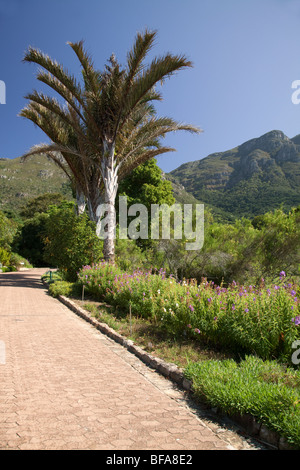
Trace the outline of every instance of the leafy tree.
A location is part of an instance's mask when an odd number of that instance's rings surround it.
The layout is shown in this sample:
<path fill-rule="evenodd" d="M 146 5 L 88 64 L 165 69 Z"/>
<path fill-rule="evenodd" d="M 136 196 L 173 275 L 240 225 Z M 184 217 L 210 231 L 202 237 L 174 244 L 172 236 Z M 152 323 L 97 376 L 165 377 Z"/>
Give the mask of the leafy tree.
<path fill-rule="evenodd" d="M 162 178 L 162 170 L 158 167 L 156 159 L 153 158 L 135 169 L 125 178 L 120 182 L 118 194 L 123 194 L 127 196 L 129 204 L 134 203 L 140 203 L 145 205 L 149 209 L 152 204 L 166 204 L 171 205 L 175 203 L 171 182 Z"/>
<path fill-rule="evenodd" d="M 153 241 L 150 239 L 151 225 L 151 204 L 160 204 L 174 205 L 175 201 L 173 194 L 172 184 L 167 180 L 163 179 L 162 175 L 162 171 L 157 164 L 156 159 L 152 159 L 144 163 L 132 171 L 132 173 L 122 180 L 119 186 L 118 196 L 127 196 L 127 202 L 128 208 L 134 204 L 141 204 L 146 207 L 148 214 L 148 240 L 137 239 L 136 242 L 140 247 L 149 249 L 153 245 Z M 118 221 L 119 209 L 118 199 L 117 197 L 116 206 L 117 219 Z M 127 216 L 128 224 L 136 217 Z"/>
<path fill-rule="evenodd" d="M 0 262 L 2 266 L 8 266 L 10 264 L 11 254 L 11 253 L 4 249 L 5 248 L 0 247 Z"/>
<path fill-rule="evenodd" d="M 280 209 L 264 214 L 263 221 L 263 225 L 259 233 L 256 253 L 259 258 L 263 260 L 263 268 L 265 274 L 274 275 L 283 270 L 289 272 L 291 276 L 299 274 L 300 258 L 300 210 L 296 208 L 287 213 Z"/>
<path fill-rule="evenodd" d="M 18 227 L 15 221 L 6 217 L 4 213 L 0 210 L 0 247 L 1 247 L 6 250 L 10 250 L 11 245 L 13 242 L 14 236 L 16 235 Z"/>
<path fill-rule="evenodd" d="M 37 267 L 41 267 L 46 265 L 43 255 L 44 247 L 43 238 L 45 230 L 45 227 L 48 216 L 46 213 L 36 213 L 34 216 L 24 221 L 19 233 L 14 243 L 14 249 L 22 256 L 30 261 L 30 263 Z"/>
<path fill-rule="evenodd" d="M 50 205 L 57 205 L 61 204 L 64 200 L 63 194 L 58 193 L 46 193 L 31 199 L 25 204 L 20 213 L 21 216 L 25 219 L 31 218 L 38 213 L 46 213 Z"/>
<path fill-rule="evenodd" d="M 76 280 L 76 273 L 82 266 L 98 262 L 101 258 L 103 247 L 103 242 L 96 236 L 95 229 L 95 224 L 89 220 L 86 214 L 75 215 L 72 204 L 67 203 L 59 207 L 53 206 L 48 210 L 43 239 L 44 247 L 44 260 L 52 266 L 57 267 L 64 273 L 66 280 L 71 281 Z"/>

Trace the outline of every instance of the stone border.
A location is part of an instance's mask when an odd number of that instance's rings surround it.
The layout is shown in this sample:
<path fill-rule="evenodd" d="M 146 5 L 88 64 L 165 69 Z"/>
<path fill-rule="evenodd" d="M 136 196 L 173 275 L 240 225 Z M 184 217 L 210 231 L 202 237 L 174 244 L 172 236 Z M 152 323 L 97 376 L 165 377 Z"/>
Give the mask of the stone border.
<path fill-rule="evenodd" d="M 89 322 L 97 329 L 112 339 L 126 348 L 130 352 L 134 354 L 147 365 L 151 368 L 155 369 L 165 377 L 170 379 L 178 384 L 182 388 L 187 391 L 191 391 L 192 387 L 192 382 L 188 380 L 184 377 L 183 371 L 174 364 L 168 363 L 161 359 L 149 354 L 143 349 L 135 344 L 133 341 L 126 338 L 118 333 L 106 324 L 101 322 L 96 319 L 87 311 L 65 296 L 60 295 L 56 298 L 82 318 Z"/>
<path fill-rule="evenodd" d="M 185 391 L 193 393 L 192 381 L 185 378 L 183 371 L 178 366 L 151 355 L 139 346 L 135 345 L 133 341 L 124 337 L 111 328 L 105 323 L 100 322 L 96 319 L 87 311 L 68 298 L 62 295 L 58 295 L 57 299 L 79 316 L 91 324 L 102 333 L 123 346 L 130 352 L 136 356 L 149 367 L 155 370 L 168 379 L 174 382 Z M 297 450 L 287 442 L 285 438 L 280 435 L 263 424 L 258 422 L 255 417 L 249 414 L 243 415 L 236 414 L 232 416 L 228 416 L 231 420 L 241 426 L 249 436 L 255 438 L 277 450 Z M 223 413 L 217 408 L 212 408 L 213 412 L 219 415 Z M 42 278 L 43 284 L 48 288 L 49 284 Z"/>

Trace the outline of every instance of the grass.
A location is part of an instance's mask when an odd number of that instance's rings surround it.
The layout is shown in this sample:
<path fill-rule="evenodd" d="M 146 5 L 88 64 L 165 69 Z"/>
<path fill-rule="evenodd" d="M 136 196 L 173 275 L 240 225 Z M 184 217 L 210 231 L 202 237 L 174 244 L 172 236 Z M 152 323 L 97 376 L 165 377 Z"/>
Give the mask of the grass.
<path fill-rule="evenodd" d="M 241 415 L 250 414 L 259 421 L 286 438 L 289 443 L 300 449 L 300 372 L 286 367 L 273 361 L 265 361 L 253 356 L 248 356 L 239 363 L 231 360 L 190 363 L 185 370 L 185 374 L 193 383 L 196 396 L 207 401 L 211 405 L 221 408 L 223 412 L 232 415 L 237 413 Z"/>
<path fill-rule="evenodd" d="M 153 355 L 175 364 L 180 368 L 184 368 L 192 361 L 200 361 L 214 359 L 223 359 L 231 357 L 206 345 L 190 339 L 180 339 L 172 337 L 164 330 L 149 320 L 136 317 L 130 317 L 129 313 L 120 310 L 90 299 L 87 301 L 82 301 L 76 298 L 76 302 L 100 321 L 106 324 L 122 335 L 132 340 L 138 345 Z"/>

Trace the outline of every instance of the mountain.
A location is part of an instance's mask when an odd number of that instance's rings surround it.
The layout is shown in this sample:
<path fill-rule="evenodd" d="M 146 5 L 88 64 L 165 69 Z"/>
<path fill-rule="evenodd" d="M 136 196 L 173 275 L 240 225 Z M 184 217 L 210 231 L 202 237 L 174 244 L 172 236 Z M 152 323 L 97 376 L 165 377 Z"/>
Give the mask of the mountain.
<path fill-rule="evenodd" d="M 5 211 L 14 212 L 16 215 L 29 200 L 46 193 L 60 193 L 68 199 L 72 200 L 72 194 L 67 177 L 51 160 L 42 155 L 38 155 L 24 162 L 19 158 L 12 159 L 0 158 L 0 210 Z M 195 197 L 185 191 L 181 185 L 175 182 L 172 184 L 174 197 L 176 202 L 190 204 L 198 202 Z M 164 173 L 161 177 L 165 178 Z"/>
<path fill-rule="evenodd" d="M 169 179 L 182 186 L 187 193 L 191 193 L 196 199 L 211 207 L 228 219 L 232 216 L 236 218 L 245 217 L 251 218 L 257 215 L 273 210 L 282 206 L 285 210 L 300 205 L 300 134 L 290 140 L 282 131 L 274 130 L 256 138 L 252 139 L 230 150 L 212 154 L 201 160 L 185 163 L 165 176 Z"/>
<path fill-rule="evenodd" d="M 162 176 L 171 181 L 176 202 L 189 204 L 202 202 L 211 210 L 217 220 L 230 221 L 243 216 L 251 218 L 257 215 L 273 210 L 282 206 L 285 210 L 300 205 L 300 134 L 290 140 L 282 131 L 273 130 L 258 138 L 252 139 L 230 150 L 212 154 L 200 160 L 186 163 L 169 173 Z M 68 199 L 72 199 L 71 189 L 67 177 L 52 161 L 43 156 L 37 156 L 22 163 L 21 158 L 10 159 L 0 158 L 0 210 L 19 212 L 22 207 L 28 200 L 45 193 L 61 193 Z"/>
<path fill-rule="evenodd" d="M 52 193 L 60 193 L 65 195 L 66 199 L 72 199 L 72 194 L 68 179 L 64 173 L 50 160 L 43 156 L 38 156 L 23 162 L 20 157 L 14 159 L 0 158 L 0 210 L 18 212 L 28 200 L 47 192 Z"/>

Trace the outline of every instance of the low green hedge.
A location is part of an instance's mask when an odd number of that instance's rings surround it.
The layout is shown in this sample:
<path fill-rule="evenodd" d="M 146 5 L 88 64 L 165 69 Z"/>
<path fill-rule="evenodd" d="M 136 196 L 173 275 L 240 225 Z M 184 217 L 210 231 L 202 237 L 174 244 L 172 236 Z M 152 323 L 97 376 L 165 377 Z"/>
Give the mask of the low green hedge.
<path fill-rule="evenodd" d="M 59 280 L 57 281 L 51 282 L 49 285 L 49 294 L 54 297 L 59 297 L 57 296 L 62 295 L 68 297 L 77 296 L 81 294 L 82 288 L 81 286 L 75 283 L 70 282 L 66 281 Z"/>
<path fill-rule="evenodd" d="M 205 400 L 213 407 L 217 407 L 229 415 L 237 414 L 251 414 L 259 421 L 286 438 L 289 443 L 300 449 L 300 372 L 283 366 L 274 361 L 265 361 L 255 356 L 247 356 L 244 360 L 238 363 L 233 360 L 216 361 L 212 360 L 194 363 L 190 363 L 185 370 L 185 376 L 192 381 L 195 393 L 201 400 Z"/>

